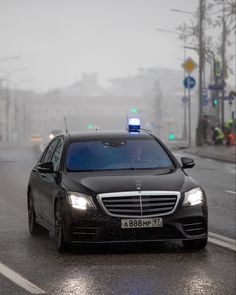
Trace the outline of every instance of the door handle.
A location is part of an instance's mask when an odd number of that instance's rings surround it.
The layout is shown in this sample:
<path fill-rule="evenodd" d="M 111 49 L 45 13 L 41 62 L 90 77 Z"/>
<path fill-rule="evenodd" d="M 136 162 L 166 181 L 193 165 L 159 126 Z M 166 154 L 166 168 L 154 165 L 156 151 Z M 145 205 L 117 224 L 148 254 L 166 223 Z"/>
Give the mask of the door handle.
<path fill-rule="evenodd" d="M 44 177 L 45 179 L 46 175 L 47 174 L 42 173 L 42 175 L 41 173 L 42 177 Z"/>
<path fill-rule="evenodd" d="M 35 168 L 31 171 L 36 172 L 37 172 L 37 169 Z"/>

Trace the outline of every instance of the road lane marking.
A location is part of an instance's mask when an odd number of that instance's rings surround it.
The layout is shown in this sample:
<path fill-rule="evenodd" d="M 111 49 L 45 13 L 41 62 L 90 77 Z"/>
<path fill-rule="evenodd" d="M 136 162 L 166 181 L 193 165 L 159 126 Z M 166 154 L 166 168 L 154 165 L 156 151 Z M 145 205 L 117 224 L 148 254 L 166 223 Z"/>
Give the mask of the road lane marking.
<path fill-rule="evenodd" d="M 33 294 L 45 294 L 45 291 L 44 291 L 24 278 L 20 275 L 4 265 L 5 264 L 0 263 L 0 273 L 7 278 L 16 284 Z"/>
<path fill-rule="evenodd" d="M 208 234 L 208 240 L 209 242 L 220 246 L 231 250 L 236 251 L 236 240 L 220 235 L 210 232 Z"/>
<path fill-rule="evenodd" d="M 226 191 L 224 191 L 231 194 L 235 194 L 236 196 L 236 192 L 228 190 Z"/>

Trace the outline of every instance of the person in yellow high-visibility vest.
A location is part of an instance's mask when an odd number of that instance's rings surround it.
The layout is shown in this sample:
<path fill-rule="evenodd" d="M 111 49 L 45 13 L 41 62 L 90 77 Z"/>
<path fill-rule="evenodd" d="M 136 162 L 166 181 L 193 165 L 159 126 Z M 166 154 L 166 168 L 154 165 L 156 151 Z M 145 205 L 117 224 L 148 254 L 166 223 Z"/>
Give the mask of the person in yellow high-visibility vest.
<path fill-rule="evenodd" d="M 222 144 L 224 139 L 224 134 L 222 130 L 218 127 L 215 127 L 214 129 L 213 136 L 213 140 L 215 145 Z"/>

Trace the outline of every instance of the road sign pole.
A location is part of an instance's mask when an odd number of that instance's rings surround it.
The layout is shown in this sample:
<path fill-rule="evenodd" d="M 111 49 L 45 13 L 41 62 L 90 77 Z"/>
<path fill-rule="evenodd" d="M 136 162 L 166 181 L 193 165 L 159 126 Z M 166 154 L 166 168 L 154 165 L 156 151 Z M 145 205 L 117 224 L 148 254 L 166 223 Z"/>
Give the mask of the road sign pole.
<path fill-rule="evenodd" d="M 191 145 L 191 96 L 190 89 L 194 87 L 196 82 L 194 78 L 191 75 L 190 77 L 190 73 L 194 71 L 197 66 L 195 62 L 190 58 L 186 59 L 182 65 L 182 66 L 184 69 L 188 74 L 188 75 L 184 80 L 184 87 L 188 89 L 188 119 L 189 135 L 188 133 L 189 141 L 189 148 Z M 186 120 L 186 109 L 185 107 L 184 120 Z"/>
<path fill-rule="evenodd" d="M 205 45 L 203 36 L 204 34 L 204 27 L 203 27 L 205 15 L 205 1 L 203 0 L 199 0 L 199 10 L 198 31 L 198 42 L 199 62 L 199 66 L 198 93 L 198 124 L 196 130 L 196 145 L 198 146 L 202 146 L 203 144 L 203 134 L 201 126 L 201 122 L 203 109 L 202 102 L 202 83 L 204 63 L 205 55 Z"/>
<path fill-rule="evenodd" d="M 183 139 L 186 139 L 187 137 L 187 123 L 186 125 L 187 119 L 187 106 L 185 102 L 183 106 L 184 108 L 184 117 L 183 132 Z"/>
<path fill-rule="evenodd" d="M 189 147 L 191 147 L 191 94 L 190 90 L 194 87 L 196 82 L 194 78 L 192 76 L 188 75 L 184 80 L 184 85 L 188 90 L 188 121 L 189 135 L 188 133 L 189 141 Z"/>
<path fill-rule="evenodd" d="M 220 125 L 220 103 L 217 104 L 219 105 L 216 105 L 216 119 L 217 125 L 221 126 Z M 219 102 L 219 95 L 218 91 L 214 92 L 216 93 L 216 98 L 218 101 Z"/>
<path fill-rule="evenodd" d="M 188 85 L 188 118 L 189 132 L 189 137 L 188 135 L 189 139 L 188 137 L 189 141 L 189 147 L 191 147 L 191 98 L 190 85 Z"/>

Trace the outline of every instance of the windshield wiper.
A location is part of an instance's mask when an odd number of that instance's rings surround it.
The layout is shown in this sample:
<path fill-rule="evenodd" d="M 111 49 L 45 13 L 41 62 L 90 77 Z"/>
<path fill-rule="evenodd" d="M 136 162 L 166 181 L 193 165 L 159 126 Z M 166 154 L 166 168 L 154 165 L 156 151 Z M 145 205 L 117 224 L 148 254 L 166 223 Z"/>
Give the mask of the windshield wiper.
<path fill-rule="evenodd" d="M 160 170 L 155 174 L 161 175 L 159 174 L 167 174 L 172 172 L 176 169 L 172 167 L 173 168 L 166 167 L 164 168 L 156 168 L 156 170 Z M 163 172 L 161 171 L 164 170 Z"/>

